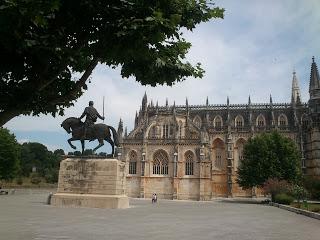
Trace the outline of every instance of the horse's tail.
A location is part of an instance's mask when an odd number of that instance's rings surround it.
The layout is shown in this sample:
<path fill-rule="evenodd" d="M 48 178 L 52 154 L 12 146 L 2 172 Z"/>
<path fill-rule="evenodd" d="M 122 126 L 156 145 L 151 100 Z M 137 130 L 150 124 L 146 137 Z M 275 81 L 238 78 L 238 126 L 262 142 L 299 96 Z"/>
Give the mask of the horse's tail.
<path fill-rule="evenodd" d="M 111 129 L 113 136 L 113 138 L 115 146 L 119 147 L 119 142 L 118 135 L 115 129 L 116 128 L 114 128 L 111 126 L 108 127 Z"/>

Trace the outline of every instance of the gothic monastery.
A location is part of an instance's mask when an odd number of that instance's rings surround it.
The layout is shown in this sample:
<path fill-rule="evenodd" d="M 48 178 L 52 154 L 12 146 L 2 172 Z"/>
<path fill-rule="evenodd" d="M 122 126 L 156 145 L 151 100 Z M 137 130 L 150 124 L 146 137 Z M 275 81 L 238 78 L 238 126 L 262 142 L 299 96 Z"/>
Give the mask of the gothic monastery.
<path fill-rule="evenodd" d="M 139 113 L 136 114 L 134 128 L 129 134 L 123 132 L 123 125 L 120 120 L 118 131 L 122 148 L 120 158 L 127 163 L 127 192 L 130 197 L 150 198 L 156 192 L 159 198 L 176 199 L 209 200 L 215 197 L 248 197 L 260 191 L 244 190 L 236 184 L 237 169 L 243 157 L 243 147 L 247 140 L 263 132 L 278 130 L 284 135 L 294 140 L 301 152 L 301 165 L 305 174 L 320 177 L 320 133 L 319 129 L 320 105 L 320 79 L 316 64 L 313 57 L 311 67 L 309 91 L 310 97 L 307 103 L 302 102 L 297 78 L 294 71 L 292 81 L 292 95 L 290 103 L 273 103 L 271 95 L 269 103 L 252 103 L 249 96 L 248 104 L 230 104 L 228 99 L 226 104 L 209 104 L 208 98 L 205 105 L 189 105 L 188 100 L 184 106 L 171 105 L 159 106 L 149 102 L 145 93 Z"/>

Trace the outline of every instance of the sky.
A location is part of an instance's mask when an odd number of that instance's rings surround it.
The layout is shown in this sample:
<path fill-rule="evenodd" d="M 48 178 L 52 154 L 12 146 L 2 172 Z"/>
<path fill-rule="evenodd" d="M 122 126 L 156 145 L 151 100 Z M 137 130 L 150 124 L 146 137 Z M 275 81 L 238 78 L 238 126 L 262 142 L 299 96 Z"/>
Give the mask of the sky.
<path fill-rule="evenodd" d="M 173 87 L 165 86 L 150 87 L 139 84 L 132 78 L 122 80 L 119 69 L 111 69 L 104 65 L 97 66 L 91 77 L 91 82 L 83 96 L 78 99 L 76 103 L 65 111 L 65 116 L 54 118 L 50 115 L 42 115 L 38 117 L 22 116 L 16 117 L 5 125 L 17 138 L 20 143 L 27 142 L 39 142 L 47 146 L 50 151 L 61 148 L 67 152 L 73 151 L 67 143 L 68 135 L 60 126 L 61 122 L 66 118 L 72 116 L 79 117 L 90 100 L 93 100 L 98 111 L 102 114 L 103 96 L 105 96 L 105 123 L 117 128 L 120 117 L 129 131 L 133 128 L 135 113 L 139 109 L 143 95 L 147 92 L 148 102 L 152 99 L 155 104 L 158 100 L 160 107 L 168 99 L 169 104 L 184 105 L 187 96 L 190 105 L 205 104 L 207 96 L 210 104 L 224 104 L 229 95 L 230 104 L 247 103 L 249 94 L 253 103 L 263 103 L 268 102 L 271 93 L 274 102 L 291 102 L 291 90 L 292 72 L 296 71 L 303 101 L 308 102 L 308 88 L 312 56 L 314 56 L 316 63 L 320 66 L 320 0 L 241 0 L 215 0 L 216 5 L 225 8 L 225 18 L 200 24 L 193 32 L 185 32 L 185 38 L 193 44 L 185 60 L 194 64 L 200 61 L 206 73 L 202 79 L 189 78 L 185 81 L 177 83 Z M 98 142 L 86 144 L 86 148 L 93 148 Z M 105 145 L 100 151 L 111 151 Z M 79 148 L 79 142 L 74 144 Z"/>

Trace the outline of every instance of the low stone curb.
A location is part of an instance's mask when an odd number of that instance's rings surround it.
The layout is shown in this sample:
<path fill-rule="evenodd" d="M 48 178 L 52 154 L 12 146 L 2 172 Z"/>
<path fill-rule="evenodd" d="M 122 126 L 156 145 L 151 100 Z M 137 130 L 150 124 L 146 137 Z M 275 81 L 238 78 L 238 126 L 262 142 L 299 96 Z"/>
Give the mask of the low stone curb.
<path fill-rule="evenodd" d="M 289 206 L 276 203 L 271 202 L 269 203 L 272 207 L 273 206 L 283 209 L 300 214 L 313 218 L 320 220 L 320 214 L 318 213 L 313 212 L 301 209 L 296 208 Z"/>

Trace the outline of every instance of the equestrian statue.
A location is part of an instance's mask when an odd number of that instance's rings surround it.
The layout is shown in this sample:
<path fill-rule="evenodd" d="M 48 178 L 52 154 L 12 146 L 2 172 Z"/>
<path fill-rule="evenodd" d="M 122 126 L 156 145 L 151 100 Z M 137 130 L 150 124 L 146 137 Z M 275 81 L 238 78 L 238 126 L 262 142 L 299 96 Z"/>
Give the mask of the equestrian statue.
<path fill-rule="evenodd" d="M 112 150 L 111 156 L 114 156 L 114 146 L 119 146 L 118 136 L 116 130 L 111 126 L 104 124 L 98 123 L 100 124 L 95 124 L 98 118 L 105 120 L 104 116 L 101 116 L 98 112 L 94 107 L 93 101 L 89 101 L 89 106 L 85 108 L 84 112 L 82 114 L 79 118 L 74 117 L 70 117 L 64 120 L 61 125 L 67 132 L 73 136 L 68 140 L 69 145 L 74 149 L 77 148 L 70 142 L 77 140 L 81 140 L 82 150 L 82 155 L 85 147 L 85 140 L 92 141 L 96 139 L 99 141 L 99 145 L 93 149 L 93 152 L 104 145 L 104 140 L 111 144 Z M 80 121 L 84 117 L 86 117 L 85 122 Z M 113 139 L 112 141 L 111 136 L 110 129 L 112 133 Z"/>

